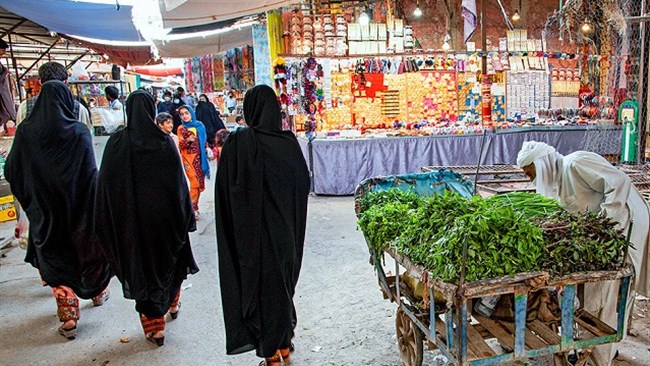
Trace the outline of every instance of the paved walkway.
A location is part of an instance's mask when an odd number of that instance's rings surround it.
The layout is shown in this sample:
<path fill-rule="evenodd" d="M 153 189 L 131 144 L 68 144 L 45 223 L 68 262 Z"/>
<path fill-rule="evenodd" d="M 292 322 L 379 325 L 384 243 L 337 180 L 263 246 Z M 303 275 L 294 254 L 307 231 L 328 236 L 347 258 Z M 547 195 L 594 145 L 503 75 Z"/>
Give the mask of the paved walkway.
<path fill-rule="evenodd" d="M 24 251 L 18 248 L 11 250 L 5 258 L 0 258 L 0 365 L 59 365 L 63 366 L 88 365 L 224 365 L 255 366 L 260 360 L 252 353 L 236 356 L 225 356 L 224 333 L 218 275 L 213 209 L 213 185 L 210 181 L 201 201 L 202 216 L 198 231 L 190 235 L 200 271 L 185 282 L 182 298 L 183 306 L 178 319 L 168 323 L 165 347 L 158 348 L 145 341 L 133 302 L 122 297 L 120 283 L 114 278 L 111 283 L 112 297 L 103 307 L 93 307 L 90 301 L 82 301 L 78 338 L 70 342 L 56 333 L 59 322 L 56 316 L 55 302 L 49 288 L 41 286 L 37 271 L 23 261 Z M 352 197 L 323 197 L 311 196 L 309 204 L 307 237 L 302 271 L 295 298 L 299 321 L 294 341 L 297 349 L 292 362 L 293 366 L 350 365 L 392 366 L 400 364 L 396 343 L 394 317 L 396 306 L 382 298 L 362 235 L 357 229 Z M 624 360 L 616 365 L 650 365 L 648 320 L 640 317 L 633 329 L 639 335 L 625 341 L 621 353 Z M 0 237 L 13 234 L 14 222 L 0 224 Z M 425 365 L 437 365 L 434 352 L 425 352 Z M 102 147 L 102 141 L 96 143 L 99 151 Z"/>

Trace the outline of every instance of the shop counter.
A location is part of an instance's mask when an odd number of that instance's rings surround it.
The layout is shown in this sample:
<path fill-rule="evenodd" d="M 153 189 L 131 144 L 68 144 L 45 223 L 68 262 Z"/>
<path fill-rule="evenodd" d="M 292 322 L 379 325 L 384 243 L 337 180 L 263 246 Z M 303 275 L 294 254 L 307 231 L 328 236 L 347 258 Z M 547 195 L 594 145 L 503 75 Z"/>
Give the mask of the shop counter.
<path fill-rule="evenodd" d="M 439 136 L 399 137 L 344 139 L 317 139 L 310 141 L 303 138 L 298 139 L 312 176 L 312 191 L 320 195 L 352 195 L 358 183 L 369 177 L 417 172 L 424 166 L 477 165 L 483 135 L 445 135 Z M 515 130 L 504 130 L 488 132 L 485 136 L 483 157 L 479 164 L 514 164 L 523 142 L 532 140 L 545 142 L 557 148 L 558 152 L 566 154 L 585 148 L 603 155 L 620 154 L 621 128 L 594 129 L 581 127 L 563 127 L 561 128 L 523 128 Z"/>

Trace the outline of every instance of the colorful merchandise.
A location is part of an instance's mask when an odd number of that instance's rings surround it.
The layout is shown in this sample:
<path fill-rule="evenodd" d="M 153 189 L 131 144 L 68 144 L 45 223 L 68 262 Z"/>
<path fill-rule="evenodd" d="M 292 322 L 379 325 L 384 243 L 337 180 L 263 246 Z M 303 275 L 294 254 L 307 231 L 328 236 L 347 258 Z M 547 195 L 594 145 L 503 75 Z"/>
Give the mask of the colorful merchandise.
<path fill-rule="evenodd" d="M 200 58 L 202 81 L 200 90 L 204 93 L 209 93 L 213 92 L 213 78 L 214 78 L 212 66 L 213 64 L 211 55 L 207 55 Z"/>

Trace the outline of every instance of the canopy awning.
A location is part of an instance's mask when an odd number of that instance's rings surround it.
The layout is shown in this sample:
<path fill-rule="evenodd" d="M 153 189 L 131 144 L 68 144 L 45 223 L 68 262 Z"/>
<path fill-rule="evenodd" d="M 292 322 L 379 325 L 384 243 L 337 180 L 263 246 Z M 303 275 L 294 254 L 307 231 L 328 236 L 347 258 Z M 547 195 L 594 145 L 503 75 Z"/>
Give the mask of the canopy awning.
<path fill-rule="evenodd" d="M 298 0 L 159 0 L 164 28 L 170 28 L 187 27 L 205 24 L 262 13 L 266 11 L 299 3 L 302 1 Z"/>
<path fill-rule="evenodd" d="M 125 67 L 128 65 L 141 65 L 154 64 L 160 62 L 153 60 L 150 46 L 113 46 L 89 42 L 65 35 L 60 36 L 68 39 L 80 46 L 90 49 L 100 54 L 107 56 L 107 61 Z"/>
<path fill-rule="evenodd" d="M 250 23 L 256 20 L 250 17 L 272 9 L 299 3 L 300 0 L 147 0 L 129 0 L 113 2 L 105 0 L 90 1 L 50 0 L 10 0 L 1 3 L 9 11 L 29 20 L 78 44 L 108 56 L 114 62 L 121 65 L 139 65 L 151 63 L 151 55 L 147 45 L 155 45 L 161 57 L 184 58 L 222 52 L 228 49 L 253 44 Z M 138 10 L 139 18 L 134 16 L 133 11 L 134 7 Z M 157 14 L 159 10 L 162 14 L 162 19 Z M 163 30 L 157 34 L 156 29 Z"/>
<path fill-rule="evenodd" d="M 138 74 L 161 77 L 167 76 L 171 76 L 180 75 L 184 73 L 181 67 L 173 67 L 162 65 L 156 65 L 154 66 L 137 66 L 129 68 L 128 70 L 132 71 Z"/>
<path fill-rule="evenodd" d="M 132 6 L 124 5 L 93 3 L 64 0 L 11 0 L 2 2 L 2 6 L 8 10 L 32 21 L 55 32 L 65 34 L 97 39 L 103 39 L 117 41 L 144 41 L 132 21 Z"/>
<path fill-rule="evenodd" d="M 202 37 L 187 39 L 181 41 L 165 42 L 158 40 L 152 40 L 158 51 L 160 57 L 181 58 L 186 58 L 222 52 L 232 48 L 239 47 L 252 44 L 252 31 L 250 27 L 246 27 L 239 30 L 235 29 L 224 33 Z"/>

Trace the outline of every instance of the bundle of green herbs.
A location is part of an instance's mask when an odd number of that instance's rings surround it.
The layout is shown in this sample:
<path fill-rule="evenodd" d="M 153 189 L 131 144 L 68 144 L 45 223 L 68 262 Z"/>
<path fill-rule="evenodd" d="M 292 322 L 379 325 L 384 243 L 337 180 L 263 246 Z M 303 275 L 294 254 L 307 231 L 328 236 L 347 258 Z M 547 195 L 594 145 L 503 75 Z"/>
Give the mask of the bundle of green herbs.
<path fill-rule="evenodd" d="M 426 198 L 409 191 L 404 191 L 397 189 L 391 189 L 372 192 L 365 196 L 361 201 L 361 206 L 362 214 L 360 215 L 358 224 L 365 235 L 371 250 L 377 253 L 383 252 L 388 246 L 407 226 L 407 222 L 410 222 L 415 210 L 424 202 Z"/>
<path fill-rule="evenodd" d="M 566 212 L 561 212 L 554 215 L 537 219 L 536 224 L 543 229 L 545 241 L 545 254 L 540 262 L 540 266 L 555 275 L 564 275 L 577 272 L 605 270 L 616 270 L 622 262 L 625 249 L 628 244 L 622 232 L 616 228 L 616 223 L 610 219 L 595 213 L 589 212 L 574 214 Z"/>
<path fill-rule="evenodd" d="M 467 243 L 466 280 L 471 281 L 531 271 L 546 270 L 557 276 L 582 271 L 615 269 L 620 262 L 626 242 L 622 235 L 615 228 L 615 223 L 591 213 L 579 214 L 569 214 L 554 200 L 540 195 L 520 192 L 493 196 L 486 199 L 478 197 L 467 199 L 451 192 L 429 197 L 423 197 L 396 189 L 369 193 L 360 203 L 365 210 L 360 213 L 359 226 L 368 239 L 371 251 L 381 253 L 389 246 L 415 263 L 424 266 L 435 277 L 448 282 L 457 282 L 460 277 L 463 254 L 463 244 Z"/>

